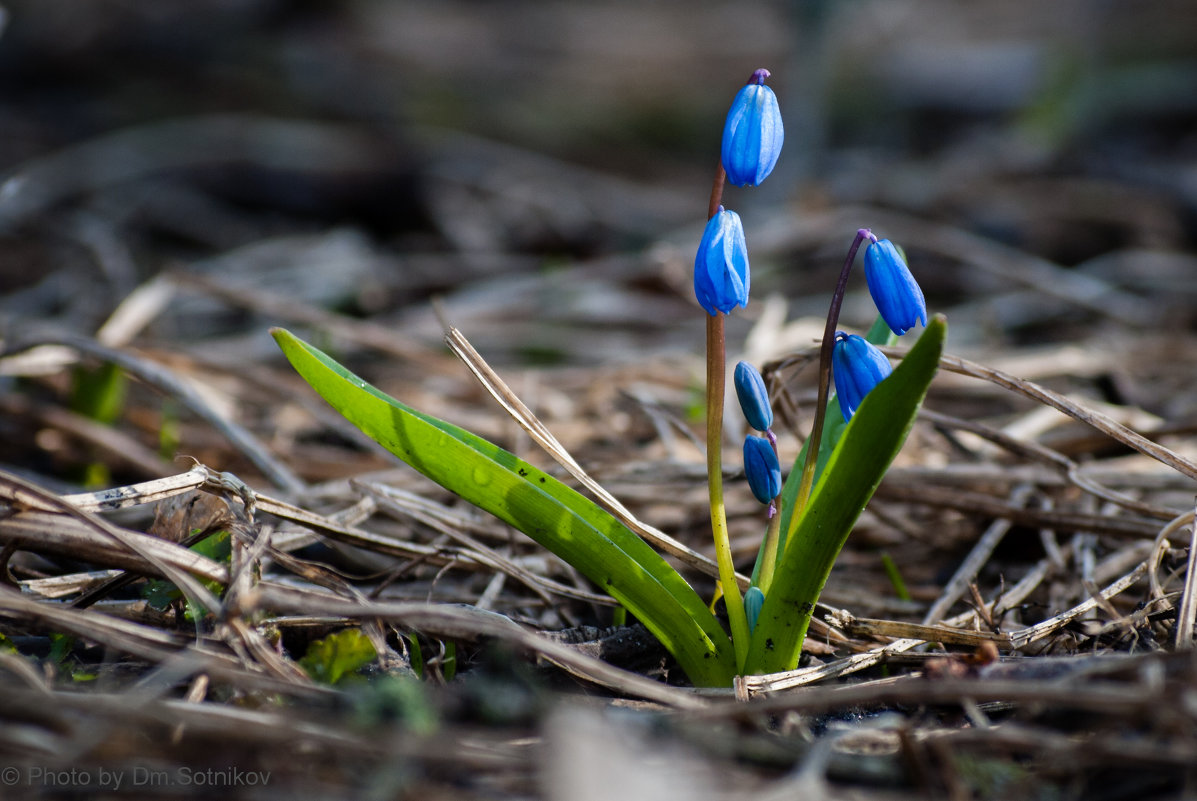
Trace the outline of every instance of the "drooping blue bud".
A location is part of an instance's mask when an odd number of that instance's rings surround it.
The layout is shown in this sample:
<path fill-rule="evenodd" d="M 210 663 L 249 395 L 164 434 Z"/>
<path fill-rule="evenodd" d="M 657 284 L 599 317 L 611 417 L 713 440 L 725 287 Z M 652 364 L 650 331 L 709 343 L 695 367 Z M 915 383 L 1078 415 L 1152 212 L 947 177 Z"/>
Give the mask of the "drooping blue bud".
<path fill-rule="evenodd" d="M 773 423 L 773 415 L 766 386 L 763 378 L 757 369 L 747 361 L 739 361 L 734 371 L 734 385 L 741 408 L 748 423 L 752 428 L 762 432 L 770 430 Z"/>
<path fill-rule="evenodd" d="M 754 630 L 765 599 L 763 592 L 757 586 L 752 586 L 745 592 L 744 599 L 744 607 L 748 622 L 750 633 Z"/>
<path fill-rule="evenodd" d="M 892 367 L 883 353 L 862 337 L 837 331 L 832 354 L 832 370 L 837 395 L 844 420 L 848 421 L 855 412 L 866 395 L 878 384 L 892 372 Z"/>
<path fill-rule="evenodd" d="M 749 434 L 745 439 L 743 450 L 745 473 L 752 493 L 761 504 L 768 504 L 780 494 L 782 485 L 780 466 L 777 455 L 768 439 Z"/>
<path fill-rule="evenodd" d="M 728 182 L 738 186 L 749 185 L 757 186 L 771 173 L 780 155 L 784 138 L 784 130 L 776 96 L 771 88 L 764 85 L 764 81 L 770 74 L 766 69 L 757 69 L 747 85 L 736 94 L 727 116 L 723 133 L 721 155 Z"/>
<path fill-rule="evenodd" d="M 927 319 L 925 299 L 922 291 L 897 248 L 888 240 L 872 241 L 866 250 L 864 260 L 865 275 L 870 292 L 883 319 L 896 335 L 901 335 L 917 324 L 926 325 Z"/>
<path fill-rule="evenodd" d="M 720 206 L 718 212 L 708 220 L 696 255 L 694 277 L 695 294 L 700 304 L 713 317 L 719 312 L 728 313 L 737 306 L 744 307 L 748 301 L 750 282 L 749 265 L 745 237 L 739 215 Z"/>

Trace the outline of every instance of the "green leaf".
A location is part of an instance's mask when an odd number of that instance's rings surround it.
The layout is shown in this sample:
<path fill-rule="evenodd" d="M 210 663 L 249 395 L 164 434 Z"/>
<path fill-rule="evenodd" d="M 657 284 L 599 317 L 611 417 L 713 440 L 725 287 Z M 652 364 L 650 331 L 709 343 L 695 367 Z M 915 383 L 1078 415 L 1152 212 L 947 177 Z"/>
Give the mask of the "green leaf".
<path fill-rule="evenodd" d="M 63 666 L 66 660 L 70 655 L 76 643 L 76 638 L 70 635 L 57 632 L 49 634 L 51 645 L 48 655 L 49 660 L 56 665 Z"/>
<path fill-rule="evenodd" d="M 347 696 L 353 712 L 353 725 L 359 729 L 398 726 L 411 734 L 427 736 L 436 732 L 440 727 L 439 711 L 421 681 L 409 675 L 388 674 L 374 677 L 371 681 L 359 683 L 347 688 Z"/>
<path fill-rule="evenodd" d="M 304 657 L 299 661 L 299 665 L 315 680 L 329 684 L 336 684 L 342 677 L 355 671 L 373 661 L 377 655 L 376 650 L 366 635 L 355 627 L 337 632 L 310 644 Z"/>
<path fill-rule="evenodd" d="M 228 564 L 231 558 L 231 538 L 229 532 L 224 530 L 219 530 L 190 546 L 190 550 L 214 561 Z M 199 530 L 192 530 L 192 535 L 196 535 Z"/>
<path fill-rule="evenodd" d="M 937 368 L 948 328 L 942 315 L 933 318 L 920 338 L 893 373 L 866 396 L 831 455 L 781 559 L 750 644 L 745 673 L 754 674 L 795 669 L 810 617 L 833 565 L 855 523 L 907 437 Z"/>
<path fill-rule="evenodd" d="M 97 368 L 78 368 L 74 371 L 71 404 L 71 409 L 88 418 L 106 425 L 112 425 L 118 418 L 123 406 L 127 382 L 120 367 L 105 361 Z"/>
<path fill-rule="evenodd" d="M 896 563 L 888 553 L 882 552 L 880 558 L 884 570 L 894 589 L 896 597 L 900 600 L 905 601 L 911 601 L 912 597 Z"/>
<path fill-rule="evenodd" d="M 422 648 L 417 635 L 414 632 L 406 636 L 409 644 L 409 662 L 413 671 L 418 677 L 423 678 L 425 670 L 425 665 L 422 652 Z"/>
<path fill-rule="evenodd" d="M 163 612 L 170 607 L 173 602 L 183 597 L 183 593 L 171 581 L 164 579 L 150 579 L 140 593 L 151 607 Z M 190 546 L 190 550 L 215 561 L 228 563 L 231 556 L 231 543 L 229 531 L 219 530 Z M 202 619 L 212 610 L 208 610 L 188 599 L 184 615 L 186 620 L 193 621 Z M 218 597 L 223 591 L 224 587 L 217 582 L 208 581 L 203 584 Z M 191 531 L 194 536 L 199 529 Z"/>
<path fill-rule="evenodd" d="M 331 405 L 366 434 L 432 480 L 516 528 L 569 563 L 630 610 L 674 656 L 693 683 L 702 686 L 729 686 L 736 670 L 731 641 L 695 591 L 657 552 L 602 508 L 538 468 L 470 432 L 405 405 L 366 383 L 317 349 L 279 328 L 271 332 L 296 371 Z"/>

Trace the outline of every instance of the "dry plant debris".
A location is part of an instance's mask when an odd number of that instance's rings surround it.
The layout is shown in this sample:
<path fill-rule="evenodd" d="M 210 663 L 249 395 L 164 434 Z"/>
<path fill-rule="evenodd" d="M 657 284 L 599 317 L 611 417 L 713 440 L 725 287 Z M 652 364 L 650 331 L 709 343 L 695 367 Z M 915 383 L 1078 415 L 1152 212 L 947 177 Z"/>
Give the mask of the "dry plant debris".
<path fill-rule="evenodd" d="M 1102 125 L 1048 96 L 1017 96 L 1019 59 L 1081 35 L 1069 15 L 1043 5 L 892 3 L 860 43 L 795 26 L 776 7 L 752 4 L 777 30 L 679 70 L 683 37 L 622 59 L 618 7 L 499 15 L 474 4 L 358 4 L 316 13 L 268 3 L 165 4 L 155 13 L 104 0 L 54 22 L 55 1 L 13 2 L 1 40 L 28 64 L 0 63 L 7 85 L 0 214 L 0 797 L 611 798 L 1144 799 L 1188 797 L 1197 785 L 1197 385 L 1192 110 L 1171 87 L 1193 77 L 1183 3 L 1148 3 L 1133 14 L 1096 2 L 1070 4 L 1126 62 L 1076 80 L 1102 96 Z M 889 114 L 918 141 L 897 145 L 850 132 L 844 144 L 812 143 L 807 173 L 791 172 L 791 202 L 760 208 L 750 231 L 760 309 L 731 321 L 728 338 L 765 371 L 791 453 L 809 428 L 813 341 L 844 234 L 866 224 L 903 243 L 929 299 L 951 320 L 953 340 L 912 437 L 848 542 L 795 672 L 743 678 L 725 692 L 693 690 L 642 628 L 614 625 L 613 601 L 533 543 L 420 479 L 319 403 L 271 346 L 268 326 L 292 326 L 392 394 L 479 433 L 591 493 L 674 560 L 707 598 L 714 592 L 696 409 L 701 335 L 687 297 L 704 144 L 683 155 L 620 139 L 603 158 L 578 137 L 578 97 L 631 125 L 624 88 L 650 65 L 649 107 L 674 92 L 676 118 L 643 120 L 653 131 L 671 130 L 734 57 L 766 48 L 778 64 L 800 36 L 843 64 L 868 64 L 856 47 L 893 56 L 886 75 L 839 74 L 845 95 L 884 83 Z M 551 74 L 591 83 L 528 104 L 554 103 L 554 120 L 518 119 L 481 82 L 520 79 L 534 88 Z M 728 516 L 737 565 L 748 570 L 759 540 L 759 509 L 729 466 Z M 637 11 L 646 29 L 687 18 L 695 38 L 736 35 L 714 11 L 667 2 Z M 551 28 L 573 13 L 607 32 L 582 46 L 522 48 L 528 18 Z M 493 75 L 430 73 L 442 40 L 416 41 L 415 30 L 495 38 L 460 60 Z M 830 93 L 778 76 L 832 130 L 862 130 Z M 927 55 L 966 30 L 958 61 L 1012 94 L 974 91 L 962 70 L 927 69 Z M 381 99 L 405 96 L 413 119 L 472 130 L 378 124 Z M 314 652 L 353 666 L 333 685 L 302 667 Z M 221 59 L 235 51 L 271 53 L 261 75 L 228 70 Z M 174 40 L 185 29 L 193 38 L 185 66 L 144 43 Z M 863 299 L 848 297 L 846 325 L 864 328 Z M 82 72 L 103 102 L 76 107 Z M 297 92 L 291 82 L 309 67 L 326 78 Z M 153 99 L 154 113 L 124 105 L 137 91 Z M 1144 41 L 1186 56 L 1134 55 Z M 248 110 L 226 111 L 222 91 L 245 99 Z M 626 177 L 653 163 L 653 182 Z M 85 401 L 118 398 L 109 413 Z"/>

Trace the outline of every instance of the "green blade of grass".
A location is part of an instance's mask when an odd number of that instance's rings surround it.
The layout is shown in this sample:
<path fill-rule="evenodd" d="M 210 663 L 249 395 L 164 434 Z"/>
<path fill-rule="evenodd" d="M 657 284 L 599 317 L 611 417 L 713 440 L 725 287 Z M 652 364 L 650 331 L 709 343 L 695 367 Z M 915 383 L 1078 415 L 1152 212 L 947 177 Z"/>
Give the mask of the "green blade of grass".
<path fill-rule="evenodd" d="M 523 532 L 579 570 L 631 611 L 671 652 L 694 684 L 704 686 L 728 686 L 737 670 L 730 640 L 698 595 L 660 555 L 606 511 L 546 473 L 492 443 L 447 422 L 417 411 L 376 389 L 315 348 L 280 328 L 271 333 L 294 368 L 326 401 L 362 431 L 430 479 Z"/>
<path fill-rule="evenodd" d="M 780 560 L 751 641 L 745 669 L 746 675 L 795 669 L 811 615 L 833 565 L 852 528 L 904 442 L 938 366 L 947 328 L 944 317 L 935 317 L 895 371 L 868 394 L 852 418 L 828 460 L 822 476 Z"/>

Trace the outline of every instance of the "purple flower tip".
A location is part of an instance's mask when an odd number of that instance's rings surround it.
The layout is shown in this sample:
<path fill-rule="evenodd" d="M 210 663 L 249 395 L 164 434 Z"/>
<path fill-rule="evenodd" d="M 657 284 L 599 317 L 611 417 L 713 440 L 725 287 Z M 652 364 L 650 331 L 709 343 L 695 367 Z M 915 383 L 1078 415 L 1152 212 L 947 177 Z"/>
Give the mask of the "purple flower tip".
<path fill-rule="evenodd" d="M 778 159 L 784 140 L 784 130 L 776 96 L 772 89 L 762 83 L 769 72 L 763 69 L 755 71 L 749 83 L 741 88 L 734 99 L 725 122 L 721 150 L 722 163 L 730 183 L 737 186 L 758 185 L 771 173 Z"/>

